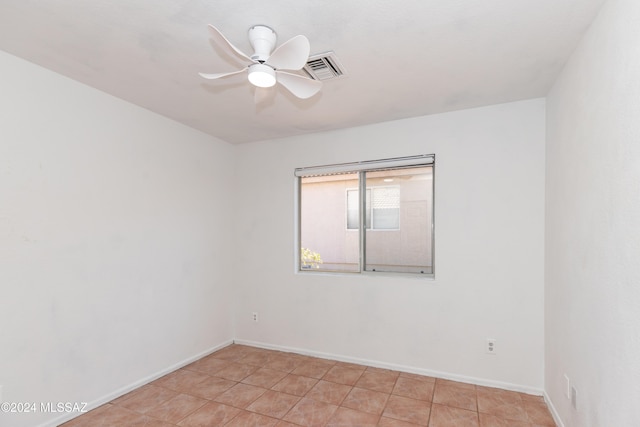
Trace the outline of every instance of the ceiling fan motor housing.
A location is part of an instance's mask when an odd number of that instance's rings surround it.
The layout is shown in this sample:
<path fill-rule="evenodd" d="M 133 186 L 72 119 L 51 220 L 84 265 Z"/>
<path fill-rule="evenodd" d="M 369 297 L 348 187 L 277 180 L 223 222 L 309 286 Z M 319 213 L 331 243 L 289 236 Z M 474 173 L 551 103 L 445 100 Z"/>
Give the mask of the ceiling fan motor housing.
<path fill-rule="evenodd" d="M 268 27 L 263 25 L 257 25 L 249 28 L 249 39 L 255 53 L 251 57 L 252 60 L 260 62 L 265 62 L 269 57 L 275 46 L 277 37 L 275 31 Z"/>

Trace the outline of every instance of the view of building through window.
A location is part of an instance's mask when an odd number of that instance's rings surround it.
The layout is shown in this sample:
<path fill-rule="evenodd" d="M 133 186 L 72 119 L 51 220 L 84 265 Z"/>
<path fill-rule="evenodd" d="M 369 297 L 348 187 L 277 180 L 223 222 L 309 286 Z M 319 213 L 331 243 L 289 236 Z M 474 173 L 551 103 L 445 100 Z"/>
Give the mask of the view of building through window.
<path fill-rule="evenodd" d="M 376 271 L 433 274 L 433 165 L 431 165 L 365 170 L 356 172 L 321 174 L 300 177 L 299 217 L 301 257 L 300 270 L 346 272 Z M 364 209 L 365 227 L 360 227 L 361 209 Z M 360 188 L 366 188 L 364 200 L 360 196 Z"/>
<path fill-rule="evenodd" d="M 383 187 L 366 188 L 366 229 L 399 229 L 400 191 L 399 186 L 385 186 Z M 351 230 L 355 230 L 359 229 L 360 202 L 358 189 L 351 189 L 347 191 L 347 228 Z"/>

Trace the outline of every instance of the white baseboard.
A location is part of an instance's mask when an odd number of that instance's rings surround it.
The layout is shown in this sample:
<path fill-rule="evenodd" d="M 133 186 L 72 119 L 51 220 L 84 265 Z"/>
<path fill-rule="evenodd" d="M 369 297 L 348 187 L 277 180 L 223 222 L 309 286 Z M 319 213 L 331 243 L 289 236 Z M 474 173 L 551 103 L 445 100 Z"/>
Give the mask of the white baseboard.
<path fill-rule="evenodd" d="M 466 376 L 439 371 L 425 369 L 408 366 L 382 362 L 327 353 L 291 347 L 275 345 L 253 341 L 236 339 L 233 343 L 261 348 L 282 351 L 339 361 L 392 370 L 428 376 L 455 381 L 489 387 L 497 388 L 539 396 L 543 396 L 544 392 L 543 390 L 522 385 L 492 380 Z"/>
<path fill-rule="evenodd" d="M 549 408 L 550 412 L 556 423 L 557 427 L 565 427 L 565 426 L 560 417 L 558 412 L 552 402 L 546 391 L 545 391 L 543 396 L 548 408 Z"/>
<path fill-rule="evenodd" d="M 86 409 L 89 411 L 113 400 L 133 390 L 151 382 L 167 374 L 183 367 L 201 358 L 232 344 L 234 340 L 229 340 L 206 350 L 198 354 L 181 361 L 164 369 L 125 386 L 108 394 L 88 403 Z M 65 414 L 39 425 L 38 427 L 55 427 L 76 417 L 82 415 L 82 413 L 76 413 L 72 414 Z"/>

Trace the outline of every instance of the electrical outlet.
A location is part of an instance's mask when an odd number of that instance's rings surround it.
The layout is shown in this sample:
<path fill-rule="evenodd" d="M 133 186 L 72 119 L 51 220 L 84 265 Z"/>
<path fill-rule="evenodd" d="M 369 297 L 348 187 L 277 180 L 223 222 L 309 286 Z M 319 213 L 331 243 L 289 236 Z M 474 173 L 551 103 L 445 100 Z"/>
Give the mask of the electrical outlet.
<path fill-rule="evenodd" d="M 495 355 L 496 353 L 496 339 L 487 338 L 486 343 L 486 353 L 488 354 Z"/>
<path fill-rule="evenodd" d="M 577 409 L 577 390 L 574 385 L 571 388 L 571 404 L 574 409 Z"/>
<path fill-rule="evenodd" d="M 571 399 L 571 391 L 570 380 L 566 373 L 565 375 L 564 373 L 565 387 L 565 394 L 567 399 Z"/>
<path fill-rule="evenodd" d="M 252 315 L 253 322 L 258 322 L 258 314 L 257 312 L 253 312 Z"/>

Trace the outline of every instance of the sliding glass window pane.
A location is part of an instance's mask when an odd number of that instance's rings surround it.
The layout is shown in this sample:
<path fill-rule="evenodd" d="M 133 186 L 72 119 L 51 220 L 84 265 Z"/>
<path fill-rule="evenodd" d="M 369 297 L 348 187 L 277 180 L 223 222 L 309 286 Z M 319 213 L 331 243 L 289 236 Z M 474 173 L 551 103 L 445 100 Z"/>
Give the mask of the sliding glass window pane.
<path fill-rule="evenodd" d="M 365 172 L 366 185 L 372 192 L 371 200 L 367 202 L 367 207 L 371 206 L 372 212 L 373 227 L 366 230 L 365 271 L 405 272 L 431 274 L 433 272 L 432 251 L 433 168 L 429 166 L 390 170 Z"/>
<path fill-rule="evenodd" d="M 351 189 L 347 191 L 347 228 L 350 230 L 358 230 L 360 219 L 359 210 L 360 206 L 359 193 L 359 189 Z M 371 209 L 367 209 L 366 214 L 366 227 L 371 229 Z M 371 194 L 371 192 L 368 188 L 366 193 L 367 201 L 367 206 L 369 206 Z"/>
<path fill-rule="evenodd" d="M 300 270 L 359 272 L 360 268 L 359 263 L 359 233 L 349 230 L 352 221 L 349 206 L 353 196 L 349 196 L 350 190 L 358 187 L 358 173 L 300 178 L 300 237 L 301 251 Z M 358 228 L 357 210 L 355 227 Z M 355 197 L 357 207 L 357 189 Z"/>
<path fill-rule="evenodd" d="M 399 228 L 400 198 L 400 190 L 399 186 L 382 186 L 372 188 L 368 191 L 372 192 L 372 199 L 366 201 L 366 206 L 372 206 L 367 210 L 372 212 L 373 220 L 373 227 L 367 228 L 393 230 Z"/>

